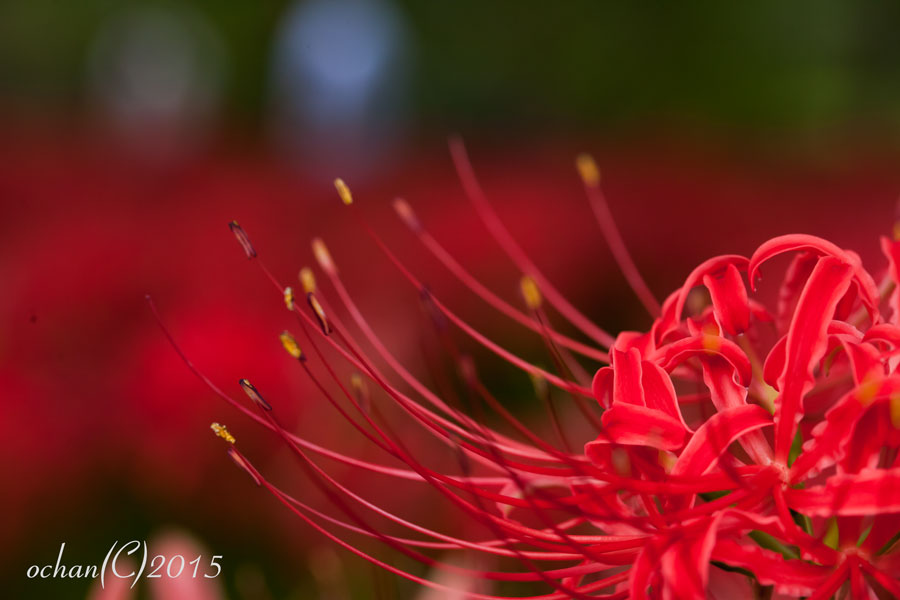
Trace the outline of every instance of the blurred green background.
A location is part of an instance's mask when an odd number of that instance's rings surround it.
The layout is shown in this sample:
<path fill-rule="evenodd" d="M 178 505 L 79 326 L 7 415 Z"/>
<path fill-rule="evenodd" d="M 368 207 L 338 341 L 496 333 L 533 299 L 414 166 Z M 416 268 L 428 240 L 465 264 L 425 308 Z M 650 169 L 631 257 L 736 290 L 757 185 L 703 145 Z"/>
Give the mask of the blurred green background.
<path fill-rule="evenodd" d="M 483 124 L 492 128 L 560 131 L 616 127 L 652 128 L 664 125 L 738 129 L 751 136 L 786 130 L 798 134 L 820 134 L 825 129 L 888 129 L 892 135 L 900 131 L 900 36 L 896 35 L 900 6 L 897 2 L 855 2 L 851 0 L 733 3 L 709 2 L 667 3 L 614 3 L 580 0 L 556 3 L 405 0 L 395 4 L 410 35 L 407 51 L 413 60 L 409 115 L 430 130 Z M 5 1 L 0 7 L 0 90 L 7 106 L 24 110 L 77 110 L 83 103 L 84 58 L 100 22 L 129 3 L 107 0 L 60 2 L 56 0 Z M 280 1 L 245 2 L 211 0 L 186 2 L 207 20 L 223 41 L 229 67 L 224 109 L 230 122 L 256 128 L 265 112 L 274 34 L 291 3 Z"/>

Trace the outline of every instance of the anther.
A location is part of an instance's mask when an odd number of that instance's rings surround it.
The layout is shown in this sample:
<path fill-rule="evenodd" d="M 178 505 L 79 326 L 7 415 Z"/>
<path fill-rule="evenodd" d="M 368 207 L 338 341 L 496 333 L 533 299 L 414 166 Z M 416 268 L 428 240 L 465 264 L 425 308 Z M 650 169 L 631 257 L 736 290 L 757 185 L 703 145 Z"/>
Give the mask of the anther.
<path fill-rule="evenodd" d="M 310 307 L 314 313 L 324 334 L 329 335 L 332 330 L 323 308 L 313 292 L 309 292 L 307 295 L 307 300 Z"/>
<path fill-rule="evenodd" d="M 254 258 L 258 255 L 249 240 L 249 238 L 244 230 L 236 221 L 233 221 L 228 224 L 230 229 L 244 250 L 249 260 Z"/>
<path fill-rule="evenodd" d="M 367 414 L 370 412 L 371 404 L 371 400 L 368 388 L 362 376 L 357 371 L 351 374 L 350 380 L 351 388 L 357 400 L 361 407 Z"/>
<path fill-rule="evenodd" d="M 576 167 L 585 185 L 592 187 L 598 186 L 600 182 L 600 172 L 594 159 L 588 154 L 584 153 L 578 155 L 576 159 Z"/>
<path fill-rule="evenodd" d="M 313 271 L 308 267 L 304 267 L 299 271 L 298 280 L 300 281 L 303 291 L 307 294 L 316 291 L 316 283 Z"/>
<path fill-rule="evenodd" d="M 239 384 L 250 399 L 255 403 L 262 407 L 264 410 L 271 411 L 272 409 L 271 405 L 261 396 L 256 388 L 245 378 L 239 380 Z"/>
<path fill-rule="evenodd" d="M 327 248 L 321 238 L 316 238 L 312 240 L 312 249 L 315 257 L 318 263 L 323 270 L 332 275 L 337 273 L 336 267 Z"/>
<path fill-rule="evenodd" d="M 286 307 L 289 311 L 294 311 L 294 296 L 292 288 L 289 286 L 284 288 L 284 300 Z"/>
<path fill-rule="evenodd" d="M 289 332 L 285 330 L 279 336 L 282 345 L 287 352 L 293 357 L 301 361 L 305 361 L 306 359 L 295 338 Z"/>
<path fill-rule="evenodd" d="M 535 373 L 529 373 L 529 377 L 536 395 L 539 398 L 548 398 L 550 392 L 548 383 L 545 377 Z"/>
<path fill-rule="evenodd" d="M 525 275 L 520 279 L 520 290 L 527 307 L 531 310 L 537 310 L 542 305 L 542 297 L 536 281 L 531 276 Z"/>
<path fill-rule="evenodd" d="M 336 178 L 334 181 L 334 185 L 342 201 L 346 205 L 351 205 L 353 202 L 352 196 L 349 188 L 344 181 L 340 178 Z"/>
<path fill-rule="evenodd" d="M 393 202 L 393 206 L 397 214 L 412 231 L 417 233 L 421 232 L 423 228 L 421 223 L 415 214 L 412 208 L 407 201 L 401 198 L 396 198 Z"/>
<path fill-rule="evenodd" d="M 230 444 L 234 444 L 236 440 L 227 429 L 225 426 L 215 422 L 210 425 L 213 432 L 219 437 L 223 439 Z"/>

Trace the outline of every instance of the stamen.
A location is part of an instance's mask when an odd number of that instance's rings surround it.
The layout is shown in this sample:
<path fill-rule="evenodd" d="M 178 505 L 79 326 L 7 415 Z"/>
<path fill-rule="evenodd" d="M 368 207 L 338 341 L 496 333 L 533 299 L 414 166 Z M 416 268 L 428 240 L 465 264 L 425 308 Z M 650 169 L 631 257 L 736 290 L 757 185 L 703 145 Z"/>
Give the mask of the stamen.
<path fill-rule="evenodd" d="M 230 433 L 225 426 L 215 422 L 210 425 L 210 427 L 215 434 L 219 437 L 223 439 L 230 444 L 234 444 L 236 440 Z"/>
<path fill-rule="evenodd" d="M 600 172 L 595 161 L 591 155 L 583 153 L 576 156 L 576 166 L 585 185 L 593 187 L 599 186 L 600 180 Z"/>
<path fill-rule="evenodd" d="M 284 300 L 286 307 L 289 311 L 294 311 L 294 296 L 292 288 L 289 286 L 284 289 Z"/>
<path fill-rule="evenodd" d="M 546 328 L 501 298 L 469 273 L 425 228 L 414 214 L 410 205 L 405 201 L 397 200 L 394 206 L 398 214 L 426 248 L 440 262 L 466 287 L 489 305 L 508 317 L 531 330 L 540 333 Z M 552 338 L 561 345 L 584 356 L 600 362 L 608 362 L 608 355 L 592 346 L 582 343 L 551 329 L 547 329 Z M 398 202 L 403 202 L 398 207 Z"/>
<path fill-rule="evenodd" d="M 423 229 L 422 224 L 407 201 L 401 198 L 396 198 L 393 202 L 393 206 L 397 214 L 412 231 L 419 234 Z"/>
<path fill-rule="evenodd" d="M 593 158 L 587 154 L 580 154 L 576 160 L 576 166 L 584 183 L 586 192 L 596 219 L 603 235 L 617 263 L 633 290 L 652 317 L 658 317 L 662 311 L 660 305 L 641 276 L 629 253 L 616 225 L 602 189 L 599 184 L 600 180 L 600 173 Z"/>
<path fill-rule="evenodd" d="M 537 284 L 533 277 L 526 275 L 520 279 L 520 289 L 527 307 L 531 310 L 537 310 L 542 305 L 542 298 Z"/>
<path fill-rule="evenodd" d="M 475 175 L 461 139 L 454 137 L 449 140 L 451 156 L 467 196 L 476 209 L 481 219 L 504 251 L 522 272 L 530 274 L 538 281 L 544 294 L 548 300 L 566 319 L 599 344 L 607 348 L 612 346 L 615 341 L 614 337 L 591 321 L 571 304 L 546 278 L 509 232 L 488 201 Z"/>
<path fill-rule="evenodd" d="M 310 307 L 313 311 L 317 319 L 322 330 L 325 335 L 330 335 L 332 329 L 327 318 L 324 310 L 317 298 L 314 292 L 307 292 L 307 300 Z"/>
<path fill-rule="evenodd" d="M 353 390 L 358 402 L 366 413 L 370 412 L 371 408 L 371 399 L 369 390 L 362 376 L 357 371 L 351 374 L 350 381 L 352 391 Z"/>
<path fill-rule="evenodd" d="M 468 426 L 474 425 L 473 420 L 450 407 L 408 371 L 388 350 L 369 325 L 353 301 L 335 270 L 329 277 L 342 302 L 364 334 L 366 338 L 375 348 L 377 352 L 403 380 L 407 382 L 430 403 L 441 411 Z M 339 335 L 348 345 L 350 350 L 345 349 L 329 338 L 333 347 L 355 366 L 374 379 L 392 397 L 398 400 L 407 412 L 423 423 L 423 419 L 438 423 L 443 427 L 474 440 L 479 438 L 467 430 L 430 411 L 388 385 L 379 371 L 363 360 L 358 346 L 347 333 L 340 333 L 346 329 L 335 317 L 334 324 L 338 329 Z M 513 452 L 525 457 L 541 458 L 540 453 L 536 453 L 531 447 L 513 444 L 505 451 Z"/>
<path fill-rule="evenodd" d="M 239 380 L 239 384 L 247 395 L 252 401 L 260 406 L 265 410 L 269 411 L 273 409 L 270 404 L 261 396 L 256 388 L 245 378 Z"/>
<path fill-rule="evenodd" d="M 249 260 L 255 258 L 257 254 L 249 239 L 249 238 L 241 226 L 235 221 L 233 221 L 228 224 L 230 229 L 244 250 Z"/>
<path fill-rule="evenodd" d="M 371 472 L 413 482 L 425 483 L 426 479 L 419 473 L 413 470 L 393 467 L 355 458 L 316 444 L 294 434 L 288 434 L 293 441 L 302 447 L 319 455 L 351 467 L 361 468 Z M 147 295 L 146 300 L 153 315 L 164 335 L 189 370 L 208 388 L 217 396 L 241 413 L 262 426 L 274 431 L 275 427 L 265 419 L 227 394 L 198 369 L 183 351 L 163 321 L 151 297 Z M 475 476 L 468 478 L 457 478 L 457 482 L 464 485 L 483 486 L 504 486 L 509 478 L 492 476 Z M 718 489 L 722 487 L 717 481 L 708 489 Z M 274 284 L 280 289 L 280 284 L 272 278 Z M 340 346 L 335 346 L 339 351 L 344 350 Z M 352 359 L 348 352 L 345 357 Z"/>
<path fill-rule="evenodd" d="M 308 267 L 304 267 L 299 271 L 298 280 L 300 281 L 303 291 L 307 294 L 316 291 L 316 280 L 313 271 Z"/>
<path fill-rule="evenodd" d="M 449 309 L 432 294 L 428 294 L 432 303 L 454 324 L 477 342 L 502 358 L 526 372 L 538 373 L 554 385 L 570 392 L 580 394 L 588 398 L 593 398 L 592 392 L 586 388 L 576 383 L 566 381 L 532 364 L 495 343 L 479 332 Z M 351 211 L 361 226 L 384 254 L 396 267 L 406 279 L 421 292 L 426 288 L 409 270 L 390 249 L 364 218 L 355 211 Z M 338 291 L 344 304 L 349 307 L 350 303 L 346 290 L 341 289 L 340 279 L 336 276 L 331 276 L 332 283 Z"/>
<path fill-rule="evenodd" d="M 305 361 L 306 359 L 296 340 L 292 334 L 285 330 L 279 336 L 282 345 L 287 352 L 294 358 L 300 361 Z"/>
<path fill-rule="evenodd" d="M 340 178 L 336 178 L 334 181 L 334 185 L 342 201 L 346 205 L 351 205 L 353 202 L 352 196 L 349 188 L 344 181 Z"/>
<path fill-rule="evenodd" d="M 336 274 L 337 270 L 329 252 L 322 239 L 320 238 L 314 238 L 312 241 L 312 248 L 315 258 L 322 269 L 328 274 Z"/>

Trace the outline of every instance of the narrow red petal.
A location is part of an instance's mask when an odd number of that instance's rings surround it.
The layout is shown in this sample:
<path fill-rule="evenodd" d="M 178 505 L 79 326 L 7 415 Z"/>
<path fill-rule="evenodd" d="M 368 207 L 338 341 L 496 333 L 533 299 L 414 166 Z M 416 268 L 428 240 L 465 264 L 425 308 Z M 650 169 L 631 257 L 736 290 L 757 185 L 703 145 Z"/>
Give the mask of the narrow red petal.
<path fill-rule="evenodd" d="M 802 398 L 812 387 L 815 381 L 813 370 L 816 362 L 823 356 L 826 344 L 826 333 L 837 303 L 849 287 L 852 274 L 852 268 L 836 258 L 825 256 L 818 262 L 802 293 L 788 332 L 786 347 L 787 358 L 784 370 L 777 383 L 781 392 L 776 401 L 775 455 L 777 460 L 786 463 L 796 427 L 803 415 Z"/>
<path fill-rule="evenodd" d="M 729 264 L 722 272 L 710 273 L 704 276 L 703 282 L 709 291 L 711 296 L 715 318 L 725 331 L 732 335 L 737 335 L 744 332 L 749 326 L 750 312 L 749 301 L 746 288 L 739 272 L 734 264 Z"/>
<path fill-rule="evenodd" d="M 831 516 L 835 515 L 852 516 L 856 515 L 861 516 L 890 513 L 900 513 L 900 496 L 897 492 L 900 487 L 900 469 L 881 470 L 869 470 L 859 474 L 836 475 L 829 478 L 824 486 L 817 486 L 804 489 L 786 489 L 785 496 L 791 508 L 811 516 Z"/>

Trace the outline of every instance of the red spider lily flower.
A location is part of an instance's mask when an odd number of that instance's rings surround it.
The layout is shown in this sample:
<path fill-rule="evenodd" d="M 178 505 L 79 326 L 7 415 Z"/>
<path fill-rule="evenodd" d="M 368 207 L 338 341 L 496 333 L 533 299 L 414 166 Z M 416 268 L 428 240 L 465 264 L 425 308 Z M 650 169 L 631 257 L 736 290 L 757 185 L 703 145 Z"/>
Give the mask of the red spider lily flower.
<path fill-rule="evenodd" d="M 738 598 L 900 598 L 900 242 L 882 239 L 889 269 L 876 281 L 854 253 L 810 235 L 787 235 L 764 242 L 751 256 L 725 255 L 705 261 L 660 305 L 643 281 L 615 227 L 592 159 L 582 155 L 576 162 L 594 213 L 621 269 L 654 320 L 648 331 L 609 335 L 566 300 L 517 243 L 489 203 L 459 142 L 453 141 L 451 153 L 466 193 L 484 224 L 521 273 L 524 310 L 510 304 L 469 273 L 430 233 L 403 199 L 394 208 L 425 249 L 485 303 L 543 338 L 555 369 L 542 369 L 474 328 L 416 277 L 367 223 L 343 180 L 335 181 L 338 194 L 359 225 L 420 295 L 448 355 L 458 367 L 459 398 L 437 393 L 397 359 L 357 307 L 323 241 L 313 241 L 314 255 L 334 294 L 325 294 L 307 268 L 300 273 L 305 303 L 264 265 L 249 237 L 236 222 L 230 225 L 248 258 L 256 262 L 295 316 L 297 333 L 282 332 L 281 343 L 330 404 L 381 453 L 382 458 L 350 456 L 290 432 L 279 419 L 279 403 L 245 379 L 239 381 L 251 404 L 241 403 L 184 361 L 216 394 L 278 437 L 291 450 L 308 479 L 331 501 L 338 514 L 324 513 L 293 496 L 255 467 L 223 425 L 212 425 L 235 464 L 303 521 L 353 554 L 440 593 L 459 580 L 466 598 Z M 567 394 L 596 438 L 574 448 L 548 400 L 556 442 L 525 425 L 494 397 L 469 358 L 447 333 L 452 326 L 532 378 L 538 396 L 546 401 L 553 387 Z M 425 485 L 478 527 L 481 535 L 465 535 L 458 526 L 445 531 L 417 524 L 363 497 L 325 468 L 323 458 L 395 480 Z M 429 454 L 413 450 L 385 416 L 387 407 L 403 414 L 454 455 L 457 468 L 437 467 Z M 370 538 L 438 573 L 433 577 L 399 567 L 366 550 L 356 539 Z M 792 256 L 773 301 L 756 289 L 759 281 L 773 282 L 770 260 L 784 253 Z M 585 342 L 556 330 L 546 305 L 580 331 Z M 532 596 L 511 595 L 511 583 L 532 582 Z M 469 553 L 466 562 L 445 560 L 443 553 Z M 356 371 L 348 382 L 342 374 L 346 363 Z M 498 416 L 505 426 L 489 426 Z"/>

